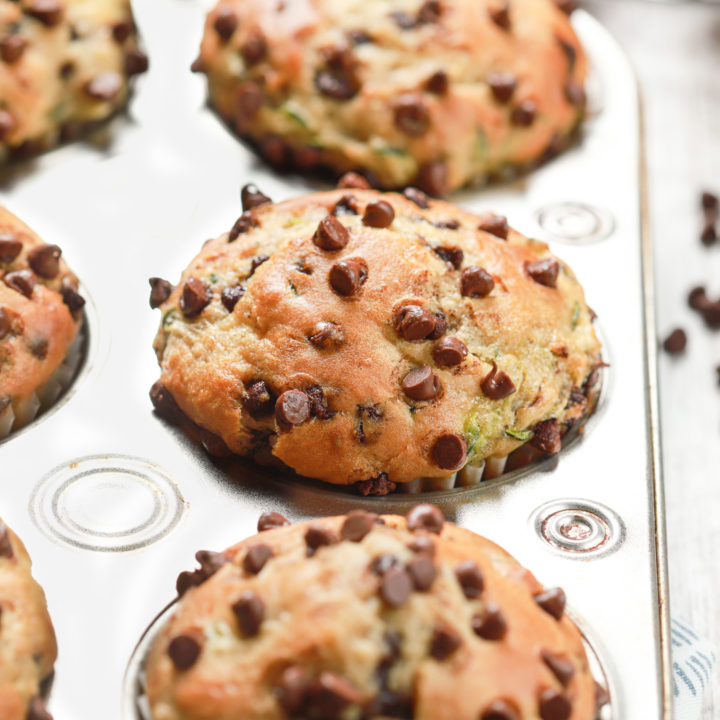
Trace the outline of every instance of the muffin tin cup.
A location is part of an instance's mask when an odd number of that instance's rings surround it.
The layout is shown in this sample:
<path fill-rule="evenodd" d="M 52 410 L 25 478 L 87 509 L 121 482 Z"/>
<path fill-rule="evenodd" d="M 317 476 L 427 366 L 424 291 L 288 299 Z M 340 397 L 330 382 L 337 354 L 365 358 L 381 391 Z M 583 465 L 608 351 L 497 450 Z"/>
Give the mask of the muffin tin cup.
<path fill-rule="evenodd" d="M 213 461 L 203 450 L 153 414 L 147 392 L 159 373 L 151 344 L 160 318 L 148 308 L 149 276 L 177 277 L 204 240 L 230 228 L 240 211 L 239 188 L 251 180 L 276 201 L 320 188 L 297 177 L 275 175 L 230 134 L 205 104 L 205 81 L 188 73 L 198 47 L 208 3 L 157 0 L 137 5 L 136 18 L 152 60 L 151 72 L 138 80 L 129 118 L 114 119 L 112 145 L 70 145 L 12 170 L 12 184 L 0 185 L 0 201 L 47 237 L 55 236 L 87 286 L 89 342 L 86 362 L 69 392 L 37 421 L 0 443 L 0 506 L 4 518 L 25 542 L 34 561 L 34 575 L 45 589 L 58 638 L 59 656 L 48 706 L 58 720 L 95 718 L 99 707 L 107 720 L 136 720 L 123 703 L 127 667 L 140 637 L 172 594 L 177 573 L 192 566 L 197 549 L 223 549 L 254 533 L 259 514 L 274 509 L 295 520 L 341 513 L 361 505 L 382 512 L 404 512 L 419 500 L 413 493 L 370 499 L 290 478 L 239 460 Z M 629 63 L 610 36 L 588 15 L 578 11 L 572 19 L 592 61 L 591 105 L 595 110 L 578 145 L 514 184 L 462 192 L 451 199 L 470 210 L 503 212 L 522 233 L 544 239 L 575 270 L 602 325 L 610 372 L 606 373 L 600 402 L 580 441 L 568 443 L 556 464 L 551 458 L 482 483 L 478 489 L 441 488 L 421 496 L 436 503 L 449 519 L 499 543 L 548 586 L 561 585 L 594 653 L 602 660 L 616 720 L 670 719 L 671 694 L 663 506 L 659 459 L 651 255 L 643 227 L 642 140 L 637 88 Z M 485 472 L 498 473 L 497 463 L 490 462 Z"/>

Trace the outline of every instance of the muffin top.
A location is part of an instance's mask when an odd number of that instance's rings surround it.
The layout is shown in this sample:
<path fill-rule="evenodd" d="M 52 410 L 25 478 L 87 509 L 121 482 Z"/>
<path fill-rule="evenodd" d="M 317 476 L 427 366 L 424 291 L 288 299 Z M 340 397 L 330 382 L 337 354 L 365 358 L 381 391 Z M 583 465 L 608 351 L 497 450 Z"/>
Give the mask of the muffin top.
<path fill-rule="evenodd" d="M 41 682 L 51 674 L 57 651 L 54 632 L 47 610 L 45 595 L 40 587 L 31 576 L 31 561 L 21 541 L 0 521 L 0 708 L 2 720 L 44 720 L 48 717 L 44 710 L 44 705 L 39 696 Z"/>
<path fill-rule="evenodd" d="M 333 720 L 396 718 L 428 720 L 593 720 L 596 710 L 596 691 L 578 629 L 564 612 L 565 596 L 560 588 L 546 589 L 501 548 L 469 531 L 444 522 L 441 512 L 431 505 L 419 505 L 405 518 L 360 512 L 291 526 L 275 512 L 260 517 L 259 534 L 222 553 L 198 552 L 201 569 L 178 577 L 179 604 L 154 640 L 146 666 L 147 694 L 153 720 L 218 720 L 226 718 Z"/>
<path fill-rule="evenodd" d="M 599 362 L 600 347 L 582 289 L 570 269 L 541 243 L 524 237 L 496 215 L 477 216 L 411 189 L 404 195 L 348 188 L 272 204 L 255 187 L 243 190 L 246 210 L 230 232 L 206 243 L 175 288 L 155 278 L 151 304 L 162 306 L 162 325 L 154 343 L 163 373 L 154 394 L 157 406 L 172 404 L 197 425 L 220 438 L 232 453 L 276 458 L 303 475 L 343 485 L 383 477 L 392 483 L 446 477 L 466 464 L 478 465 L 489 456 L 502 457 L 529 440 L 544 452 L 557 452 L 562 431 L 587 406 L 583 385 Z"/>
<path fill-rule="evenodd" d="M 272 164 L 290 163 L 304 169 L 322 165 L 339 172 L 362 169 L 379 187 L 394 188 L 415 184 L 432 194 L 442 194 L 513 166 L 523 166 L 560 150 L 584 114 L 587 59 L 567 17 L 552 0 L 398 0 L 391 2 L 354 0 L 221 0 L 208 17 L 200 55 L 193 68 L 208 74 L 210 100 L 235 131 L 255 142 Z"/>
<path fill-rule="evenodd" d="M 32 153 L 64 140 L 72 139 L 84 125 L 103 120 L 125 104 L 129 92 L 128 78 L 147 69 L 147 58 L 138 47 L 136 30 L 128 0 L 0 0 L 0 145 L 0 161 L 8 157 Z"/>

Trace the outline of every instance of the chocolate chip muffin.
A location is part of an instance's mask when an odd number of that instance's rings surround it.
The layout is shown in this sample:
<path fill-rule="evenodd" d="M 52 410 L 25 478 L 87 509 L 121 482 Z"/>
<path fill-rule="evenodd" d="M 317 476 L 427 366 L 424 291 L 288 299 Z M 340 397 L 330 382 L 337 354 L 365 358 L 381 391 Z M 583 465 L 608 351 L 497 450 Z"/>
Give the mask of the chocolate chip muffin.
<path fill-rule="evenodd" d="M 568 266 L 550 254 L 545 244 L 523 237 L 497 215 L 477 216 L 409 188 L 404 195 L 357 189 L 318 193 L 274 205 L 253 185 L 243 190 L 245 210 L 230 232 L 206 243 L 176 286 L 154 277 L 151 305 L 162 307 L 162 325 L 154 343 L 163 374 L 151 393 L 158 411 L 173 421 L 185 416 L 201 428 L 210 451 L 252 455 L 260 462 L 279 461 L 303 475 L 338 484 L 357 484 L 363 493 L 384 494 L 398 485 L 426 478 L 443 483 L 459 470 L 462 484 L 497 474 L 507 456 L 525 443 L 524 454 L 558 453 L 564 431 L 587 412 L 601 353 L 581 287 Z"/>
<path fill-rule="evenodd" d="M 327 168 L 338 173 L 360 169 L 376 186 L 390 189 L 415 184 L 434 196 L 527 165 L 562 150 L 584 115 L 587 59 L 566 14 L 551 0 L 401 0 L 359 3 L 348 0 L 283 0 L 221 0 L 207 19 L 200 55 L 192 69 L 208 74 L 210 103 L 239 135 L 250 140 L 273 165 L 293 165 L 300 169 Z"/>
<path fill-rule="evenodd" d="M 128 0 L 0 0 L 0 160 L 34 153 L 75 137 L 82 131 L 109 117 L 125 104 L 128 98 L 130 77 L 146 71 L 148 59 L 138 46 L 137 34 Z"/>
<path fill-rule="evenodd" d="M 48 614 L 44 592 L 31 576 L 31 562 L 23 543 L 0 521 L 0 717 L 4 720 L 51 720 L 40 696 L 42 682 L 51 675 L 57 652 L 54 631 Z"/>
<path fill-rule="evenodd" d="M 44 243 L 30 228 L 4 208 L 0 207 L 0 438 L 30 422 L 40 410 L 53 404 L 72 381 L 81 360 L 81 342 L 82 308 L 86 302 L 78 292 L 78 281 L 61 257 L 62 250 L 56 245 Z"/>
<path fill-rule="evenodd" d="M 259 534 L 222 553 L 199 552 L 200 569 L 178 577 L 179 604 L 155 638 L 146 665 L 146 689 L 152 720 L 219 720 L 223 718 L 342 720 L 393 718 L 432 720 L 593 720 L 597 710 L 596 690 L 578 629 L 565 613 L 565 593 L 559 588 L 546 589 L 501 548 L 469 531 L 445 522 L 440 510 L 430 505 L 419 505 L 405 517 L 375 515 L 362 511 L 293 526 L 275 512 L 260 518 Z"/>

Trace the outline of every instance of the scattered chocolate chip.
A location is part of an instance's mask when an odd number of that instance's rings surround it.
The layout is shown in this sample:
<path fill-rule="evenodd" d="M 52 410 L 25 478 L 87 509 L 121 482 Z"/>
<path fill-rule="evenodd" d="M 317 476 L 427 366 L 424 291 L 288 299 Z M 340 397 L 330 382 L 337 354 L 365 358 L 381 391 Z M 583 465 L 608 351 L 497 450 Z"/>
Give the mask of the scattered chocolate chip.
<path fill-rule="evenodd" d="M 701 310 L 702 317 L 707 327 L 714 330 L 720 329 L 720 300 L 713 302 L 708 301 Z"/>
<path fill-rule="evenodd" d="M 270 414 L 276 406 L 274 396 L 266 382 L 262 380 L 252 380 L 247 384 L 244 392 L 241 397 L 241 401 L 246 411 L 254 418 L 259 418 Z"/>
<path fill-rule="evenodd" d="M 150 307 L 155 309 L 161 306 L 169 297 L 173 290 L 173 286 L 167 281 L 161 278 L 153 277 L 148 280 L 151 287 L 150 300 Z"/>
<path fill-rule="evenodd" d="M 421 97 L 414 95 L 406 95 L 400 97 L 394 106 L 394 122 L 396 127 L 404 133 L 413 137 L 421 137 L 430 129 L 430 115 Z"/>
<path fill-rule="evenodd" d="M 382 576 L 380 591 L 380 595 L 385 602 L 392 607 L 398 607 L 403 605 L 410 596 L 413 590 L 413 584 L 410 576 L 406 570 L 399 568 L 393 568 L 386 571 Z"/>
<path fill-rule="evenodd" d="M 133 48 L 126 51 L 124 55 L 123 67 L 126 74 L 130 77 L 145 73 L 149 68 L 149 60 L 147 54 L 138 48 Z"/>
<path fill-rule="evenodd" d="M 462 270 L 460 278 L 460 283 L 461 295 L 468 297 L 479 298 L 486 297 L 494 289 L 495 283 L 492 277 L 484 268 L 477 266 L 470 266 Z"/>
<path fill-rule="evenodd" d="M 399 336 L 408 341 L 423 340 L 427 338 L 435 331 L 437 320 L 434 314 L 418 305 L 411 304 L 402 306 L 397 312 L 395 316 L 394 323 L 395 329 Z"/>
<path fill-rule="evenodd" d="M 247 211 L 259 206 L 266 204 L 271 204 L 272 200 L 267 196 L 261 192 L 255 184 L 250 183 L 243 186 L 241 190 L 241 199 L 243 211 Z"/>
<path fill-rule="evenodd" d="M 538 261 L 525 263 L 525 271 L 535 282 L 542 285 L 553 289 L 557 287 L 557 279 L 559 272 L 559 262 L 554 258 L 547 258 Z"/>
<path fill-rule="evenodd" d="M 551 419 L 539 423 L 532 427 L 533 436 L 529 444 L 546 454 L 552 455 L 559 453 L 562 448 L 562 442 L 560 426 L 556 419 Z"/>
<path fill-rule="evenodd" d="M 127 19 L 118 22 L 113 25 L 112 30 L 113 37 L 118 44 L 124 44 L 135 30 L 135 25 L 131 19 Z"/>
<path fill-rule="evenodd" d="M 367 279 L 368 273 L 367 265 L 363 259 L 359 258 L 350 258 L 336 263 L 331 267 L 328 278 L 330 285 L 335 292 L 345 297 L 350 297 L 358 294 Z"/>
<path fill-rule="evenodd" d="M 467 453 L 467 444 L 465 440 L 461 435 L 453 433 L 449 433 L 439 436 L 432 447 L 431 454 L 432 460 L 436 466 L 444 469 L 455 470 L 462 466 L 465 461 Z"/>
<path fill-rule="evenodd" d="M 360 705 L 364 699 L 364 695 L 347 680 L 332 672 L 323 671 L 320 675 L 309 687 L 307 697 L 307 717 L 318 718 L 329 720 L 338 720 L 343 717 L 346 709 L 354 705 Z"/>
<path fill-rule="evenodd" d="M 464 254 L 461 248 L 454 246 L 441 246 L 433 248 L 433 252 L 446 262 L 450 263 L 456 270 L 460 268 L 464 258 Z"/>
<path fill-rule="evenodd" d="M 238 301 L 242 298 L 245 293 L 245 287 L 239 284 L 237 285 L 231 286 L 224 289 L 221 294 L 221 300 L 225 308 L 231 313 L 232 313 Z"/>
<path fill-rule="evenodd" d="M 436 507 L 430 504 L 426 503 L 418 505 L 411 510 L 407 517 L 407 523 L 408 529 L 412 531 L 425 530 L 437 534 L 441 534 L 445 520 L 441 511 Z"/>
<path fill-rule="evenodd" d="M 492 21 L 499 27 L 504 30 L 510 30 L 511 24 L 509 3 L 505 3 L 498 7 L 490 8 L 488 12 Z"/>
<path fill-rule="evenodd" d="M 562 588 L 556 587 L 547 590 L 534 596 L 536 603 L 544 610 L 558 620 L 562 618 L 565 609 L 566 601 L 566 596 Z"/>
<path fill-rule="evenodd" d="M 180 310 L 188 317 L 199 314 L 212 301 L 212 290 L 208 284 L 197 278 L 191 277 L 185 281 L 179 303 Z"/>
<path fill-rule="evenodd" d="M 319 525 L 311 525 L 307 530 L 304 537 L 307 548 L 307 552 L 308 556 L 312 556 L 320 547 L 333 545 L 339 543 L 339 536 L 332 530 Z"/>
<path fill-rule="evenodd" d="M 568 720 L 572 713 L 572 706 L 568 697 L 556 689 L 545 689 L 539 694 L 538 708 L 540 716 L 542 720 Z"/>
<path fill-rule="evenodd" d="M 52 27 L 58 25 L 62 19 L 64 11 L 64 5 L 58 0 L 31 0 L 23 4 L 23 12 L 39 21 L 48 27 Z"/>
<path fill-rule="evenodd" d="M 681 353 L 685 350 L 687 343 L 687 336 L 684 330 L 680 328 L 677 328 L 670 333 L 663 342 L 663 347 L 666 352 L 670 354 L 677 354 Z"/>
<path fill-rule="evenodd" d="M 272 558 L 274 554 L 271 548 L 267 545 L 263 543 L 256 543 L 248 549 L 243 561 L 243 566 L 244 570 L 251 574 L 255 575 L 259 573 L 268 561 Z"/>
<path fill-rule="evenodd" d="M 701 206 L 704 211 L 712 213 L 717 213 L 720 206 L 720 201 L 717 195 L 707 191 L 706 191 L 701 194 Z"/>
<path fill-rule="evenodd" d="M 307 671 L 299 666 L 290 666 L 283 672 L 275 689 L 275 694 L 279 703 L 289 716 L 295 716 L 302 708 L 305 703 L 310 686 L 312 681 Z"/>
<path fill-rule="evenodd" d="M 351 49 L 345 45 L 325 49 L 324 53 L 327 66 L 316 73 L 315 78 L 315 85 L 322 94 L 334 100 L 345 101 L 352 99 L 360 90 L 360 83 L 356 74 L 355 61 Z"/>
<path fill-rule="evenodd" d="M 341 346 L 345 343 L 345 335 L 341 326 L 333 322 L 327 321 L 319 321 L 312 329 L 308 338 L 311 344 L 320 349 L 335 349 Z"/>
<path fill-rule="evenodd" d="M 499 370 L 495 361 L 492 361 L 492 369 L 481 382 L 481 388 L 484 394 L 491 399 L 498 400 L 502 399 L 515 392 L 516 388 L 510 377 L 504 371 Z"/>
<path fill-rule="evenodd" d="M 180 634 L 174 637 L 169 644 L 167 652 L 175 667 L 179 670 L 187 670 L 195 664 L 201 652 L 201 646 L 195 638 L 189 635 Z"/>
<path fill-rule="evenodd" d="M 21 58 L 27 45 L 27 40 L 17 34 L 10 34 L 0 39 L 0 57 L 6 64 L 14 64 Z"/>
<path fill-rule="evenodd" d="M 0 141 L 5 140 L 10 133 L 16 128 L 16 122 L 13 116 L 6 110 L 0 108 Z"/>
<path fill-rule="evenodd" d="M 0 557 L 11 559 L 14 555 L 13 548 L 10 539 L 9 531 L 2 521 L 0 519 Z"/>
<path fill-rule="evenodd" d="M 427 366 L 421 366 L 413 369 L 402 379 L 401 386 L 405 394 L 412 399 L 420 401 L 426 401 L 435 398 L 439 393 L 441 388 L 439 378 L 433 373 L 431 368 Z"/>
<path fill-rule="evenodd" d="M 348 243 L 350 239 L 350 233 L 340 220 L 333 215 L 327 215 L 320 223 L 313 237 L 313 243 L 318 247 L 327 251 L 337 251 L 343 249 Z"/>
<path fill-rule="evenodd" d="M 544 648 L 541 652 L 541 659 L 564 687 L 568 686 L 575 674 L 575 669 L 572 663 L 565 657 L 554 653 Z"/>
<path fill-rule="evenodd" d="M 279 426 L 283 429 L 290 429 L 294 426 L 300 425 L 307 421 L 310 417 L 310 401 L 308 397 L 304 392 L 297 390 L 289 390 L 282 393 L 278 398 L 275 404 L 275 417 Z"/>
<path fill-rule="evenodd" d="M 236 221 L 228 236 L 228 242 L 233 242 L 241 234 L 245 234 L 249 232 L 251 228 L 256 227 L 259 223 L 252 215 L 250 211 L 245 211 Z"/>
<path fill-rule="evenodd" d="M 7 312 L 4 308 L 0 307 L 0 340 L 3 340 L 9 333 L 12 327 L 12 322 Z M 4 408 L 0 402 L 0 407 Z"/>
<path fill-rule="evenodd" d="M 384 496 L 396 491 L 396 483 L 390 480 L 386 473 L 381 473 L 373 478 L 355 483 L 355 487 L 360 494 L 364 496 Z"/>
<path fill-rule="evenodd" d="M 437 341 L 434 346 L 432 352 L 435 363 L 441 367 L 453 367 L 462 363 L 468 353 L 466 345 L 461 341 L 455 337 L 446 337 Z"/>
<path fill-rule="evenodd" d="M 449 80 L 446 72 L 442 70 L 439 70 L 429 77 L 425 82 L 424 87 L 429 92 L 441 96 L 447 95 L 449 88 Z"/>
<path fill-rule="evenodd" d="M 456 652 L 462 644 L 460 636 L 455 632 L 442 627 L 436 627 L 433 632 L 430 648 L 430 655 L 434 658 L 440 661 L 444 661 Z"/>
<path fill-rule="evenodd" d="M 479 229 L 500 238 L 504 240 L 507 239 L 509 228 L 506 217 L 492 214 L 484 218 L 479 225 Z"/>
<path fill-rule="evenodd" d="M 500 699 L 494 701 L 485 709 L 480 717 L 480 720 L 522 720 L 519 712 L 515 706 L 506 700 Z"/>
<path fill-rule="evenodd" d="M 251 67 L 263 61 L 267 57 L 268 51 L 268 44 L 264 37 L 259 31 L 254 31 L 240 47 L 240 52 L 247 66 Z"/>
<path fill-rule="evenodd" d="M 517 78 L 513 73 L 505 72 L 490 72 L 486 78 L 489 86 L 494 97 L 497 101 L 504 104 L 510 101 L 515 91 L 517 84 Z"/>
<path fill-rule="evenodd" d="M 348 194 L 343 196 L 336 202 L 331 211 L 331 215 L 335 216 L 352 215 L 359 215 L 359 205 L 356 199 L 353 195 Z"/>
<path fill-rule="evenodd" d="M 53 720 L 52 716 L 48 711 L 43 700 L 39 697 L 36 697 L 31 700 L 26 717 L 26 720 Z"/>
<path fill-rule="evenodd" d="M 407 571 L 411 579 L 416 590 L 420 592 L 428 591 L 431 587 L 437 575 L 437 571 L 431 559 L 427 554 L 421 553 L 409 561 L 407 565 Z"/>
<path fill-rule="evenodd" d="M 586 92 L 581 84 L 573 80 L 568 80 L 564 87 L 565 96 L 569 103 L 575 107 L 580 108 L 586 107 L 587 99 Z"/>
<path fill-rule="evenodd" d="M 366 177 L 355 172 L 347 172 L 339 180 L 337 185 L 338 189 L 370 189 L 371 186 Z"/>
<path fill-rule="evenodd" d="M 29 270 L 20 270 L 5 274 L 3 280 L 7 286 L 20 293 L 26 297 L 31 299 L 36 282 L 36 278 L 33 272 Z"/>
<path fill-rule="evenodd" d="M 43 244 L 32 248 L 27 254 L 28 262 L 33 271 L 39 276 L 48 279 L 52 279 L 56 277 L 59 272 L 60 266 L 59 261 L 61 254 L 61 250 L 57 245 L 47 244 Z"/>
<path fill-rule="evenodd" d="M 273 529 L 290 525 L 289 520 L 279 513 L 274 511 L 268 511 L 262 513 L 258 521 L 257 528 L 258 532 L 262 532 Z"/>
<path fill-rule="evenodd" d="M 201 567 L 193 571 L 185 571 L 179 574 L 176 583 L 176 588 L 179 596 L 184 595 L 187 590 L 200 585 L 213 575 L 228 562 L 227 558 L 224 553 L 212 552 L 214 551 L 201 550 L 194 555 Z"/>
<path fill-rule="evenodd" d="M 213 24 L 214 29 L 221 41 L 226 42 L 232 37 L 238 26 L 238 18 L 234 11 L 229 6 L 221 6 L 218 11 L 217 15 Z"/>
<path fill-rule="evenodd" d="M 427 209 L 429 206 L 429 199 L 425 193 L 417 188 L 412 187 L 408 187 L 403 190 L 404 197 L 412 202 L 422 209 Z"/>
<path fill-rule="evenodd" d="M 488 603 L 481 612 L 473 616 L 472 621 L 472 629 L 478 636 L 486 640 L 499 641 L 506 635 L 507 629 L 507 624 L 503 615 L 498 605 L 494 603 Z"/>
<path fill-rule="evenodd" d="M 350 511 L 343 523 L 341 531 L 341 536 L 343 540 L 354 542 L 360 542 L 373 529 L 377 516 L 373 514 L 360 510 Z"/>
<path fill-rule="evenodd" d="M 161 381 L 156 381 L 150 389 L 149 395 L 152 403 L 157 414 L 164 419 L 172 424 L 179 424 L 184 419 L 184 414 L 171 394 Z"/>
<path fill-rule="evenodd" d="M 258 267 L 269 260 L 269 256 L 265 255 L 259 255 L 252 258 L 250 270 L 248 275 L 248 279 L 253 275 Z"/>
<path fill-rule="evenodd" d="M 411 551 L 418 554 L 425 554 L 431 557 L 434 557 L 436 550 L 435 542 L 429 536 L 420 536 L 415 538 L 414 538 L 408 546 Z"/>
<path fill-rule="evenodd" d="M 97 75 L 88 82 L 85 87 L 86 94 L 92 99 L 104 102 L 110 102 L 117 98 L 123 86 L 123 79 L 118 73 L 112 72 L 104 72 Z"/>
<path fill-rule="evenodd" d="M 703 245 L 707 247 L 712 246 L 717 240 L 717 232 L 714 223 L 710 222 L 711 223 L 706 224 L 701 234 L 700 238 Z"/>
<path fill-rule="evenodd" d="M 457 566 L 455 570 L 456 577 L 465 596 L 469 599 L 474 599 L 480 596 L 484 587 L 484 580 L 483 575 L 476 563 L 472 561 L 466 561 Z"/>
<path fill-rule="evenodd" d="M 322 388 L 316 385 L 306 388 L 305 392 L 310 401 L 310 411 L 312 416 L 322 420 L 328 420 L 335 416 L 335 412 L 330 410 L 328 406 L 328 401 Z"/>
<path fill-rule="evenodd" d="M 23 245 L 21 241 L 15 237 L 10 235 L 0 235 L 0 262 L 8 263 L 14 261 L 22 251 Z"/>
<path fill-rule="evenodd" d="M 380 200 L 368 204 L 365 210 L 362 220 L 364 225 L 376 228 L 386 228 L 391 225 L 395 217 L 395 213 L 393 207 L 388 202 Z"/>
<path fill-rule="evenodd" d="M 524 100 L 514 107 L 511 113 L 511 123 L 516 126 L 523 127 L 528 127 L 532 125 L 535 119 L 537 112 L 537 107 L 534 101 L 530 100 Z"/>
<path fill-rule="evenodd" d="M 248 638 L 257 636 L 265 616 L 265 603 L 257 592 L 249 590 L 243 592 L 237 601 L 232 604 L 232 610 L 237 620 L 239 628 L 244 636 Z"/>

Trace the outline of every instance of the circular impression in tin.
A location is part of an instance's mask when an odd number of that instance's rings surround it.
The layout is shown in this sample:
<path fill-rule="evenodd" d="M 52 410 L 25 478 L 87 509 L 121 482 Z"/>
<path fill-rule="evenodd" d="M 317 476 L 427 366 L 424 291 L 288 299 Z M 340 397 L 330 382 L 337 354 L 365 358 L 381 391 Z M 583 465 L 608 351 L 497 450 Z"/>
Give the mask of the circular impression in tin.
<path fill-rule="evenodd" d="M 123 552 L 147 546 L 163 538 L 177 525 L 185 508 L 185 502 L 176 485 L 164 471 L 156 465 L 140 458 L 120 455 L 96 455 L 77 459 L 54 469 L 40 481 L 33 492 L 30 505 L 33 518 L 38 527 L 52 539 L 81 549 L 103 552 Z"/>

